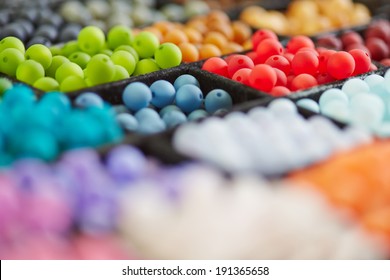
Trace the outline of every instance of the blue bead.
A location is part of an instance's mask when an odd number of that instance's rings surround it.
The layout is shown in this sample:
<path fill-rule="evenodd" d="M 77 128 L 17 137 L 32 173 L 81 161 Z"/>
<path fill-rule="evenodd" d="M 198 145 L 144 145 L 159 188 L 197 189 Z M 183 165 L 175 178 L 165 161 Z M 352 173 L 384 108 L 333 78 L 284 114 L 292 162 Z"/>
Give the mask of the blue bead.
<path fill-rule="evenodd" d="M 182 110 L 178 107 L 175 105 L 170 105 L 166 106 L 160 110 L 159 114 L 162 119 L 164 115 L 168 112 L 173 111 L 177 111 L 182 112 Z"/>
<path fill-rule="evenodd" d="M 104 107 L 104 102 L 102 98 L 98 95 L 96 93 L 90 92 L 85 92 L 78 96 L 75 100 L 75 104 L 76 106 L 81 108 L 85 108 L 93 106 L 100 108 Z"/>
<path fill-rule="evenodd" d="M 385 78 L 377 74 L 372 74 L 368 76 L 363 80 L 369 85 L 370 89 L 376 85 L 384 82 L 385 80 Z"/>
<path fill-rule="evenodd" d="M 144 120 L 153 119 L 160 119 L 160 117 L 158 113 L 154 110 L 150 108 L 144 108 L 140 110 L 135 114 L 135 118 L 140 122 Z"/>
<path fill-rule="evenodd" d="M 177 92 L 182 86 L 190 84 L 198 87 L 200 87 L 199 81 L 193 76 L 188 74 L 184 74 L 184 75 L 179 76 L 175 81 L 173 85 Z"/>
<path fill-rule="evenodd" d="M 95 107 L 88 107 L 85 111 L 99 123 L 100 127 L 103 131 L 103 137 L 101 140 L 101 144 L 108 142 L 116 142 L 122 139 L 123 135 L 122 130 L 116 120 L 116 116 L 114 111 L 111 106 L 101 108 Z"/>
<path fill-rule="evenodd" d="M 131 110 L 136 112 L 137 111 L 148 106 L 152 99 L 152 93 L 149 87 L 143 83 L 139 82 L 134 82 L 128 85 L 127 85 L 123 92 L 122 97 L 122 99 L 127 108 Z"/>
<path fill-rule="evenodd" d="M 166 129 L 166 125 L 165 124 L 160 118 L 156 119 L 155 118 L 152 118 L 148 119 L 143 119 L 143 120 L 139 122 L 139 126 L 137 132 L 141 134 L 152 134 L 161 132 L 165 130 Z"/>
<path fill-rule="evenodd" d="M 50 92 L 45 94 L 44 94 L 42 98 L 40 99 L 38 104 L 39 106 L 48 107 L 55 113 L 60 114 L 71 111 L 71 103 L 69 99 L 64 93 L 58 92 Z"/>
<path fill-rule="evenodd" d="M 307 98 L 304 98 L 297 101 L 297 103 L 298 106 L 316 113 L 319 113 L 320 110 L 319 105 L 318 103 L 311 99 Z"/>
<path fill-rule="evenodd" d="M 231 96 L 225 91 L 221 89 L 214 89 L 207 94 L 205 98 L 205 108 L 208 113 L 212 114 L 217 111 L 221 109 L 231 110 L 233 103 Z"/>
<path fill-rule="evenodd" d="M 168 105 L 172 104 L 175 98 L 176 91 L 174 87 L 170 82 L 163 80 L 159 80 L 155 82 L 150 86 L 150 90 L 152 91 L 152 99 L 151 103 L 158 108 L 162 108 Z"/>
<path fill-rule="evenodd" d="M 297 108 L 295 104 L 290 100 L 286 98 L 278 98 L 280 99 L 273 100 L 268 106 L 269 111 L 275 114 L 276 115 L 296 115 L 297 113 Z"/>
<path fill-rule="evenodd" d="M 36 98 L 34 93 L 30 87 L 20 84 L 15 84 L 12 88 L 8 89 L 4 94 L 2 101 L 3 105 L 7 107 L 12 108 L 16 106 L 21 107 L 32 106 L 35 102 Z"/>
<path fill-rule="evenodd" d="M 187 122 L 187 118 L 184 113 L 177 111 L 172 111 L 167 113 L 166 113 L 163 118 L 163 120 L 168 128 L 171 128 L 183 123 Z"/>
<path fill-rule="evenodd" d="M 116 118 L 117 120 L 117 121 L 122 128 L 127 131 L 133 132 L 137 131 L 138 127 L 138 120 L 132 115 L 128 113 L 120 113 L 122 114 L 118 114 Z"/>
<path fill-rule="evenodd" d="M 192 112 L 188 115 L 188 121 L 193 121 L 198 119 L 205 118 L 210 115 L 206 112 L 206 111 L 202 109 L 197 109 L 199 110 L 196 110 Z"/>
<path fill-rule="evenodd" d="M 336 100 L 336 99 L 347 104 L 349 100 L 348 97 L 342 90 L 333 88 L 335 89 L 331 89 L 324 91 L 319 100 L 319 103 L 321 109 L 327 102 L 328 102 L 332 100 Z"/>
<path fill-rule="evenodd" d="M 342 91 L 348 95 L 350 97 L 351 97 L 356 94 L 358 94 L 364 92 L 369 92 L 370 90 L 370 88 L 368 84 L 364 81 L 358 78 L 352 78 L 345 82 L 345 83 L 342 87 Z"/>
<path fill-rule="evenodd" d="M 181 87 L 180 87 L 176 94 L 176 96 L 175 100 L 176 104 L 182 111 L 186 113 L 190 113 L 195 110 L 200 108 L 202 104 L 203 99 L 203 95 L 201 90 L 197 87 L 193 85 L 185 85 Z"/>
<path fill-rule="evenodd" d="M 373 129 L 382 122 L 385 114 L 385 105 L 380 97 L 376 95 L 366 93 L 368 94 L 360 94 L 351 99 L 350 106 L 351 122 L 357 125 Z"/>

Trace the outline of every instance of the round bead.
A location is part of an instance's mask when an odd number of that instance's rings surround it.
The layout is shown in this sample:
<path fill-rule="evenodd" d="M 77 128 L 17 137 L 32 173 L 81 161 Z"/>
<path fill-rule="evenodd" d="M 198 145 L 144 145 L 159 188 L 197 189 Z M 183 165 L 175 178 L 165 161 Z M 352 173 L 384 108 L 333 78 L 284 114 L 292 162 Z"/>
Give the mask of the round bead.
<path fill-rule="evenodd" d="M 205 100 L 205 107 L 206 111 L 210 114 L 212 114 L 221 109 L 230 110 L 232 109 L 233 103 L 231 96 L 225 91 L 221 89 L 216 89 L 211 91 L 206 95 Z"/>
<path fill-rule="evenodd" d="M 202 92 L 199 88 L 199 87 L 189 84 L 190 85 L 185 85 L 179 88 L 179 89 L 176 94 L 175 99 L 176 105 L 182 110 L 186 113 L 190 113 L 195 110 L 200 108 L 202 104 L 203 100 L 203 96 Z"/>
<path fill-rule="evenodd" d="M 355 61 L 352 55 L 346 52 L 342 51 L 334 53 L 330 56 L 328 61 L 327 64 L 327 69 L 329 74 L 336 79 L 340 80 L 343 79 L 350 77 L 353 73 L 355 69 Z"/>
<path fill-rule="evenodd" d="M 98 95 L 96 93 L 90 92 L 85 92 L 78 96 L 75 100 L 75 104 L 76 106 L 81 108 L 85 108 L 93 106 L 101 108 L 103 108 L 104 104 L 104 102 L 102 98 Z"/>
<path fill-rule="evenodd" d="M 179 111 L 172 111 L 165 113 L 162 119 L 165 123 L 167 127 L 167 128 L 171 128 L 186 122 L 187 120 L 187 118 L 185 114 Z"/>
<path fill-rule="evenodd" d="M 158 65 L 161 69 L 165 69 L 173 67 L 180 65 L 180 64 L 182 60 L 182 54 L 180 48 L 175 45 L 172 43 L 162 43 L 155 52 L 154 55 L 155 60 Z"/>
<path fill-rule="evenodd" d="M 176 92 L 175 88 L 170 82 L 163 80 L 159 80 L 155 82 L 150 86 L 150 89 L 152 93 L 152 98 L 151 103 L 158 108 L 162 108 L 168 105 L 172 104 L 175 99 L 175 96 Z"/>
<path fill-rule="evenodd" d="M 188 74 L 184 74 L 180 76 L 175 80 L 173 85 L 176 90 L 177 91 L 180 87 L 184 85 L 191 84 L 195 86 L 200 87 L 199 81 L 193 76 Z"/>
<path fill-rule="evenodd" d="M 128 113 L 121 113 L 116 116 L 116 119 L 120 126 L 125 130 L 131 132 L 136 132 L 138 128 L 138 122 L 136 118 L 132 115 Z"/>
<path fill-rule="evenodd" d="M 133 111 L 137 111 L 148 106 L 152 99 L 152 93 L 149 87 L 146 85 L 140 82 L 135 82 L 128 85 L 127 85 L 123 92 L 122 97 L 122 99 L 127 108 L 128 108 Z"/>
<path fill-rule="evenodd" d="M 311 99 L 305 98 L 298 100 L 297 103 L 298 106 L 311 111 L 315 113 L 319 113 L 320 111 L 320 109 L 318 103 Z"/>

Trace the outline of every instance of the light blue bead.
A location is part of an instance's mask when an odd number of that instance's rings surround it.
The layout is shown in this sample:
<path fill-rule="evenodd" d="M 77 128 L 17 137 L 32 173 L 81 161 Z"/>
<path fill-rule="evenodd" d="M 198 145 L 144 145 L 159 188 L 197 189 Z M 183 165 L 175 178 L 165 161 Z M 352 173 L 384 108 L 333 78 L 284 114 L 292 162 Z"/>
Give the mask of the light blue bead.
<path fill-rule="evenodd" d="M 316 113 L 319 113 L 320 111 L 319 104 L 313 100 L 308 98 L 304 98 L 297 101 L 297 103 L 298 106 Z"/>
<path fill-rule="evenodd" d="M 345 122 L 349 120 L 349 114 L 350 116 L 349 109 L 349 104 L 344 102 L 342 99 L 334 99 L 326 102 L 320 108 L 321 113 L 327 116 L 335 119 L 340 121 L 344 121 Z"/>
<path fill-rule="evenodd" d="M 36 98 L 34 93 L 30 87 L 20 84 L 15 84 L 13 87 L 5 91 L 4 96 L 3 94 L 2 104 L 7 107 L 11 109 L 12 109 L 17 106 L 18 107 L 27 107 L 32 106 L 35 102 Z"/>
<path fill-rule="evenodd" d="M 232 109 L 233 103 L 232 99 L 228 92 L 224 90 L 220 89 L 214 89 L 207 94 L 205 98 L 205 107 L 206 111 L 210 114 L 212 114 L 221 109 L 230 110 Z"/>
<path fill-rule="evenodd" d="M 374 129 L 375 135 L 381 138 L 389 138 L 390 136 L 390 122 L 384 122 L 380 124 Z"/>
<path fill-rule="evenodd" d="M 104 106 L 104 102 L 102 98 L 98 95 L 96 93 L 90 92 L 85 92 L 78 96 L 75 100 L 75 104 L 76 106 L 81 108 L 85 108 L 93 106 L 100 108 L 103 108 Z"/>
<path fill-rule="evenodd" d="M 174 82 L 174 88 L 178 91 L 180 87 L 190 84 L 190 85 L 194 85 L 198 87 L 200 87 L 199 81 L 193 76 L 188 74 L 186 74 L 179 76 Z"/>
<path fill-rule="evenodd" d="M 338 89 L 328 89 L 330 90 L 326 90 L 321 96 L 319 100 L 319 104 L 321 109 L 327 102 L 334 100 L 338 100 L 347 104 L 349 100 L 348 97 L 342 90 Z"/>
<path fill-rule="evenodd" d="M 137 131 L 138 127 L 138 120 L 132 115 L 128 113 L 120 113 L 122 114 L 118 114 L 116 118 L 117 120 L 117 121 L 122 128 L 127 131 L 133 132 Z"/>
<path fill-rule="evenodd" d="M 297 113 L 297 108 L 295 104 L 290 100 L 286 98 L 278 98 L 271 102 L 268 106 L 269 111 L 276 115 L 296 115 Z"/>
<path fill-rule="evenodd" d="M 162 108 L 166 106 L 170 105 L 174 102 L 176 91 L 174 87 L 170 82 L 163 80 L 159 80 L 155 82 L 150 86 L 150 90 L 152 91 L 152 99 L 151 103 L 158 108 Z"/>
<path fill-rule="evenodd" d="M 185 114 L 181 112 L 177 111 L 172 111 L 167 113 L 166 113 L 163 118 L 162 118 L 167 127 L 167 128 L 171 128 L 183 123 L 187 122 L 187 118 Z"/>
<path fill-rule="evenodd" d="M 388 69 L 385 74 L 384 76 L 385 82 L 385 86 L 388 92 L 390 93 L 390 69 Z"/>
<path fill-rule="evenodd" d="M 357 125 L 369 128 L 373 128 L 381 123 L 384 117 L 385 113 L 385 106 L 381 98 L 375 95 L 371 94 L 361 94 L 351 99 L 350 104 L 350 110 L 351 122 Z"/>
<path fill-rule="evenodd" d="M 369 85 L 370 89 L 374 87 L 376 85 L 384 82 L 385 78 L 377 74 L 372 74 L 368 76 L 363 80 Z"/>
<path fill-rule="evenodd" d="M 141 134 L 152 134 L 161 132 L 165 130 L 166 128 L 166 126 L 164 122 L 159 118 L 156 119 L 152 118 L 150 119 L 144 119 L 139 122 L 139 126 L 137 132 Z"/>
<path fill-rule="evenodd" d="M 364 92 L 369 92 L 370 90 L 370 88 L 368 84 L 364 81 L 358 78 L 352 78 L 345 82 L 343 86 L 342 87 L 342 91 L 347 94 L 347 95 L 350 99 L 353 95 L 358 94 Z"/>
<path fill-rule="evenodd" d="M 187 84 L 188 85 L 181 86 L 177 92 L 176 95 L 175 100 L 176 104 L 182 111 L 186 113 L 190 113 L 195 110 L 200 108 L 202 104 L 203 100 L 203 96 L 202 92 L 198 87 L 193 85 Z"/>
<path fill-rule="evenodd" d="M 142 122 L 143 120 L 156 119 L 160 119 L 160 117 L 158 113 L 154 110 L 150 108 L 144 108 L 140 110 L 135 114 L 135 118 L 139 121 L 137 122 Z"/>
<path fill-rule="evenodd" d="M 122 95 L 122 99 L 127 108 L 131 109 L 130 110 L 135 112 L 143 108 L 147 107 L 152 99 L 152 93 L 150 89 L 146 84 L 139 82 L 133 82 L 126 86 L 124 90 Z"/>
<path fill-rule="evenodd" d="M 182 112 L 182 110 L 178 107 L 175 105 L 170 105 L 166 106 L 160 110 L 159 114 L 162 119 L 164 115 L 168 112 L 173 111 L 177 111 Z"/>
<path fill-rule="evenodd" d="M 197 109 L 199 110 L 196 110 L 192 112 L 188 115 L 188 121 L 192 121 L 203 118 L 207 117 L 209 115 L 206 111 L 202 109 Z"/>

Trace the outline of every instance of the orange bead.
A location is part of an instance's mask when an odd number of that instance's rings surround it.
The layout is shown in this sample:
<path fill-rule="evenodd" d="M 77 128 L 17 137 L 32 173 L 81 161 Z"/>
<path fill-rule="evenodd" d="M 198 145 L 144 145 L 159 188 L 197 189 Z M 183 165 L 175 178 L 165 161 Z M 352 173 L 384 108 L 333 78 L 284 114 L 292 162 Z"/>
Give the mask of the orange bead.
<path fill-rule="evenodd" d="M 201 60 L 204 59 L 217 56 L 221 56 L 222 54 L 221 50 L 219 48 L 212 44 L 203 44 L 199 49 L 199 57 Z"/>
<path fill-rule="evenodd" d="M 207 22 L 210 23 L 218 22 L 229 23 L 230 21 L 230 19 L 228 15 L 224 12 L 220 10 L 212 10 L 207 16 Z"/>
<path fill-rule="evenodd" d="M 218 32 L 222 34 L 229 40 L 233 40 L 234 35 L 233 30 L 230 24 L 216 24 L 209 27 L 210 32 L 211 31 L 215 31 Z"/>
<path fill-rule="evenodd" d="M 237 44 L 242 44 L 247 40 L 251 38 L 252 32 L 249 26 L 246 24 L 240 21 L 236 21 L 232 23 L 233 37 L 234 42 L 239 43 Z"/>
<path fill-rule="evenodd" d="M 181 43 L 179 46 L 180 49 L 182 53 L 182 61 L 185 62 L 189 63 L 190 62 L 194 62 L 199 60 L 199 52 L 196 46 L 190 43 Z"/>
<path fill-rule="evenodd" d="M 160 30 L 157 28 L 153 26 L 149 26 L 151 27 L 146 27 L 146 28 L 142 30 L 144 31 L 148 31 L 154 34 L 158 37 L 159 41 L 162 42 L 163 38 L 163 36 Z"/>
<path fill-rule="evenodd" d="M 204 44 L 212 44 L 216 46 L 221 50 L 226 46 L 228 42 L 225 36 L 218 32 L 211 31 L 213 32 L 209 32 L 205 37 L 203 41 Z"/>
<path fill-rule="evenodd" d="M 200 43 L 204 40 L 203 39 L 202 33 L 201 33 L 197 30 L 195 28 L 189 27 L 185 27 L 183 31 L 187 36 L 189 40 L 190 43 L 195 43 L 193 44 Z"/>
<path fill-rule="evenodd" d="M 174 29 L 165 34 L 164 38 L 164 42 L 170 42 L 174 44 L 178 45 L 185 42 L 188 42 L 189 40 L 187 36 L 184 32 L 184 31 L 178 29 Z"/>
<path fill-rule="evenodd" d="M 198 31 L 199 33 L 204 34 L 208 32 L 208 28 L 205 21 L 203 20 L 192 20 L 186 24 L 186 27 L 192 28 Z"/>
<path fill-rule="evenodd" d="M 363 225 L 370 231 L 386 236 L 389 242 L 390 242 L 390 206 L 388 206 L 371 212 L 367 215 L 363 217 Z"/>
<path fill-rule="evenodd" d="M 230 42 L 222 48 L 222 54 L 224 55 L 234 53 L 238 53 L 244 51 L 244 49 L 241 45 L 234 42 Z"/>
<path fill-rule="evenodd" d="M 160 21 L 153 24 L 153 27 L 157 28 L 161 33 L 163 35 L 164 35 L 169 31 L 173 29 L 174 29 L 174 27 L 173 23 L 166 21 Z"/>

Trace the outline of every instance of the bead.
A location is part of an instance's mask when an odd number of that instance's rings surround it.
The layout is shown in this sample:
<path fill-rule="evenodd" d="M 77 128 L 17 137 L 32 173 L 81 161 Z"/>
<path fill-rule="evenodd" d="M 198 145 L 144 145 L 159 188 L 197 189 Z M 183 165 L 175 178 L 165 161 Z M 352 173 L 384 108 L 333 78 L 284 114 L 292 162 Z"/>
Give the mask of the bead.
<path fill-rule="evenodd" d="M 91 92 L 85 92 L 78 96 L 75 100 L 75 105 L 78 107 L 82 108 L 86 108 L 91 106 L 95 106 L 101 108 L 103 108 L 104 103 L 101 97 L 95 93 Z"/>
<path fill-rule="evenodd" d="M 167 81 L 163 80 L 159 80 L 155 82 L 150 86 L 150 89 L 152 93 L 152 97 L 151 104 L 152 104 L 158 108 L 162 108 L 168 105 L 172 104 L 175 99 L 175 96 L 176 92 L 175 88 L 172 84 Z"/>
<path fill-rule="evenodd" d="M 152 99 L 152 93 L 148 86 L 142 83 L 138 82 L 134 82 L 126 86 L 124 90 L 122 95 L 122 99 L 127 108 L 128 108 L 132 111 L 137 111 L 148 106 Z"/>
<path fill-rule="evenodd" d="M 211 91 L 206 95 L 205 100 L 205 107 L 206 111 L 210 114 L 212 114 L 219 110 L 223 109 L 227 110 L 231 110 L 233 103 L 231 96 L 225 91 L 221 89 L 216 89 Z"/>
<path fill-rule="evenodd" d="M 200 108 L 202 104 L 203 100 L 203 95 L 201 90 L 196 86 L 190 84 L 186 84 L 188 85 L 181 86 L 176 93 L 175 100 L 176 105 L 184 112 L 186 113 L 190 113 L 195 110 Z"/>
<path fill-rule="evenodd" d="M 162 119 L 166 125 L 168 129 L 176 126 L 186 122 L 187 120 L 187 118 L 184 113 L 183 113 L 179 111 L 172 111 L 165 113 Z"/>
<path fill-rule="evenodd" d="M 199 82 L 194 76 L 188 74 L 185 74 L 181 75 L 175 80 L 173 85 L 176 90 L 177 91 L 180 87 L 184 85 L 191 84 L 195 86 L 200 87 Z"/>

